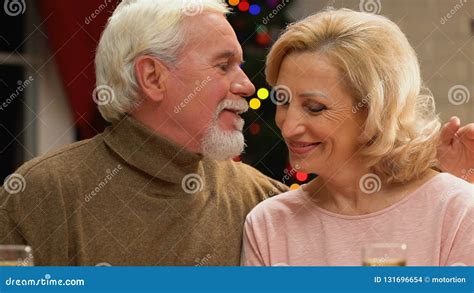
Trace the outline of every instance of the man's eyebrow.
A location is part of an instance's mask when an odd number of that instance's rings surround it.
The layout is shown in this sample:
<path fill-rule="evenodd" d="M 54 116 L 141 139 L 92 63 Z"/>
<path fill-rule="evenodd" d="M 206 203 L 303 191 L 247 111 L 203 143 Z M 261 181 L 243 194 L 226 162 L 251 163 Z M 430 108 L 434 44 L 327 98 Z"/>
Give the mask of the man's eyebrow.
<path fill-rule="evenodd" d="M 328 96 L 324 93 L 319 91 L 313 91 L 309 92 L 306 92 L 299 94 L 299 96 L 304 98 L 311 97 L 319 97 L 326 98 L 327 100 Z"/>
<path fill-rule="evenodd" d="M 234 57 L 239 55 L 236 51 L 228 50 L 224 51 L 223 51 L 217 54 L 213 57 L 213 60 L 226 59 Z M 243 62 L 243 60 L 239 60 L 242 62 Z"/>

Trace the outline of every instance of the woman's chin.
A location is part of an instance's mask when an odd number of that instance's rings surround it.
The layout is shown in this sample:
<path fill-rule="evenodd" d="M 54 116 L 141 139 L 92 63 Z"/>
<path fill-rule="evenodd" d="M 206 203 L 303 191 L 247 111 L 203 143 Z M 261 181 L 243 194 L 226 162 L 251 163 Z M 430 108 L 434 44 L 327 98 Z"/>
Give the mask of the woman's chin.
<path fill-rule="evenodd" d="M 317 163 L 313 162 L 310 160 L 303 158 L 299 156 L 294 156 L 290 155 L 289 160 L 289 162 L 292 168 L 299 172 L 311 174 L 317 174 L 319 169 L 318 167 L 317 169 Z"/>

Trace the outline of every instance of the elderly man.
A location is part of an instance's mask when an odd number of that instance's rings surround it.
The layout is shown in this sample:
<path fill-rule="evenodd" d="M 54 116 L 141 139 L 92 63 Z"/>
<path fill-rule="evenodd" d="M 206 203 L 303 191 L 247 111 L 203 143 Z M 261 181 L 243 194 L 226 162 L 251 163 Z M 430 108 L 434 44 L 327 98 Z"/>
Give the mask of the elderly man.
<path fill-rule="evenodd" d="M 109 90 L 98 95 L 110 95 L 110 103 L 100 103 L 99 111 L 113 125 L 92 139 L 79 142 L 24 164 L 15 174 L 24 178 L 24 189 L 17 191 L 5 185 L 0 194 L 3 204 L 0 210 L 0 244 L 27 244 L 33 247 L 36 265 L 94 265 L 104 263 L 112 265 L 239 265 L 243 222 L 248 212 L 259 202 L 270 196 L 288 190 L 284 185 L 263 175 L 252 167 L 230 160 L 242 152 L 244 146 L 243 121 L 238 114 L 247 111 L 247 104 L 243 98 L 254 94 L 254 87 L 241 68 L 242 50 L 232 28 L 226 20 L 227 7 L 218 0 L 187 1 L 125 0 L 117 7 L 102 35 L 96 57 L 97 84 Z M 472 128 L 459 129 L 458 121 L 453 121 L 444 128 L 442 150 L 449 157 L 464 153 L 470 156 L 446 167 L 458 170 L 473 161 L 462 132 L 473 133 Z"/>

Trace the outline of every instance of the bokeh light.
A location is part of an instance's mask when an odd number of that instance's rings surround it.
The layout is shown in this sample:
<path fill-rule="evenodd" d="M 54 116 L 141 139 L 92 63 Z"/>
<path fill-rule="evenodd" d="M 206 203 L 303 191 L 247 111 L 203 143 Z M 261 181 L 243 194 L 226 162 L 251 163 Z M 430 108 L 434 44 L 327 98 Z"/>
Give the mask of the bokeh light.
<path fill-rule="evenodd" d="M 305 182 L 308 178 L 308 174 L 306 173 L 301 172 L 297 172 L 296 175 L 296 179 L 301 182 Z"/>
<path fill-rule="evenodd" d="M 259 123 L 252 123 L 249 128 L 249 132 L 253 135 L 258 135 L 261 131 L 261 127 Z"/>
<path fill-rule="evenodd" d="M 258 15 L 261 11 L 261 9 L 259 5 L 255 4 L 251 5 L 250 5 L 249 9 L 249 13 L 253 15 Z"/>
<path fill-rule="evenodd" d="M 238 4 L 238 9 L 243 12 L 244 12 L 248 11 L 250 6 L 248 2 L 244 1 L 242 2 L 240 2 L 239 6 Z"/>
<path fill-rule="evenodd" d="M 250 108 L 254 110 L 256 110 L 260 108 L 261 104 L 260 100 L 256 98 L 252 98 L 249 103 Z"/>
<path fill-rule="evenodd" d="M 260 88 L 257 92 L 257 95 L 259 99 L 264 100 L 268 98 L 269 97 L 269 93 L 268 89 L 264 88 Z"/>
<path fill-rule="evenodd" d="M 299 184 L 295 183 L 290 186 L 290 190 L 295 190 L 299 188 L 301 186 Z"/>

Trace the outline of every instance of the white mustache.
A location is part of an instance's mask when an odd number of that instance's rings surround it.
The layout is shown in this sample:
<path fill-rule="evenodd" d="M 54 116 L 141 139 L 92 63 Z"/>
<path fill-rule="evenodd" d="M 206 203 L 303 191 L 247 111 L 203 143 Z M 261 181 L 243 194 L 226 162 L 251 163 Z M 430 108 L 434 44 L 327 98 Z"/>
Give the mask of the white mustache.
<path fill-rule="evenodd" d="M 234 111 L 238 114 L 241 114 L 247 112 L 249 108 L 249 106 L 246 100 L 242 99 L 236 100 L 231 100 L 227 99 L 225 100 L 224 100 L 220 103 L 219 104 L 217 108 L 216 113 L 219 114 L 224 110 L 229 110 Z"/>

